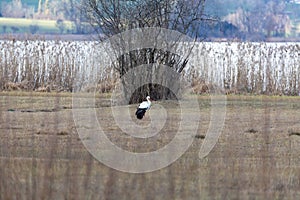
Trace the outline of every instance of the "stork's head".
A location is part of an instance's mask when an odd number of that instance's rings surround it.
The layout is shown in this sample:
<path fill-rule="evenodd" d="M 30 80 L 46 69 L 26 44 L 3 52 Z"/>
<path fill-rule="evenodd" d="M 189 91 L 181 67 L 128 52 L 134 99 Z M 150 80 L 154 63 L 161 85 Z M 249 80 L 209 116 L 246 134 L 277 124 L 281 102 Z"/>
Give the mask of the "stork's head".
<path fill-rule="evenodd" d="M 151 96 L 147 96 L 146 99 L 148 101 L 150 101 L 151 98 L 149 97 Z"/>

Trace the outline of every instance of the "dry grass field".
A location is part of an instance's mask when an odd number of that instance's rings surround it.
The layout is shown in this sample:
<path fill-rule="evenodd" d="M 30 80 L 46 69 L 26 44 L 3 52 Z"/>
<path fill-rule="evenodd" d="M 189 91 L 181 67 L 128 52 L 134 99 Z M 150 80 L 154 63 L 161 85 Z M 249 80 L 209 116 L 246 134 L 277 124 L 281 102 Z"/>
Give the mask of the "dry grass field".
<path fill-rule="evenodd" d="M 99 162 L 86 150 L 76 130 L 72 112 L 72 94 L 57 93 L 4 92 L 0 94 L 0 199 L 176 199 L 300 199 L 300 97 L 240 96 L 228 96 L 225 126 L 217 144 L 209 155 L 203 159 L 199 159 L 199 151 L 209 125 L 211 105 L 209 96 L 198 96 L 201 119 L 199 129 L 193 143 L 184 155 L 171 165 L 158 171 L 142 174 L 133 174 L 121 172 L 110 168 Z M 111 112 L 109 95 L 101 94 L 96 101 L 96 108 L 98 119 L 111 141 L 126 150 L 138 152 L 151 151 L 169 143 L 179 127 L 174 122 L 178 121 L 178 105 L 174 102 L 154 102 L 165 107 L 168 112 L 168 119 L 162 133 L 148 140 L 136 140 L 125 134 L 115 125 Z M 134 112 L 135 104 L 129 107 Z M 148 123 L 146 117 L 144 123 Z"/>

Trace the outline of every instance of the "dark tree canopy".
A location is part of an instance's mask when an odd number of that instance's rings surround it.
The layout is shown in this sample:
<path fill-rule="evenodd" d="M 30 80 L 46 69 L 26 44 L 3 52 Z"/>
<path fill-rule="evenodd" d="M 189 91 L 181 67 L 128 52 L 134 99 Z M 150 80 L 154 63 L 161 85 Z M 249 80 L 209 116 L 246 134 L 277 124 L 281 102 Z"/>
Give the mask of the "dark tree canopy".
<path fill-rule="evenodd" d="M 121 32 L 135 28 L 152 27 L 159 27 L 178 31 L 184 34 L 187 34 L 192 36 L 196 36 L 198 23 L 205 18 L 204 11 L 205 0 L 126 0 L 82 0 L 82 10 L 86 17 L 99 33 L 103 34 L 106 36 L 111 36 Z"/>
<path fill-rule="evenodd" d="M 194 43 L 197 39 L 200 21 L 207 20 L 204 11 L 205 0 L 133 0 L 129 1 L 123 0 L 83 0 L 81 8 L 86 17 L 97 32 L 100 40 L 106 39 L 122 32 L 138 28 L 154 27 L 177 31 L 183 35 L 187 35 L 193 38 Z M 147 48 L 132 51 L 119 56 L 117 62 L 113 63 L 114 67 L 119 73 L 121 78 L 127 71 L 143 64 L 160 63 L 168 66 L 180 74 L 187 64 L 189 59 L 189 55 L 181 56 L 154 48 Z M 130 103 L 135 103 L 141 100 L 140 98 L 149 95 L 156 99 L 174 99 L 174 95 L 164 87 L 160 87 L 156 84 L 148 84 L 140 88 L 132 94 L 125 94 Z M 178 45 L 179 38 L 173 41 L 174 46 Z M 159 73 L 152 70 L 144 73 Z M 127 81 L 123 81 L 125 90 Z M 193 46 L 192 44 L 190 51 Z"/>

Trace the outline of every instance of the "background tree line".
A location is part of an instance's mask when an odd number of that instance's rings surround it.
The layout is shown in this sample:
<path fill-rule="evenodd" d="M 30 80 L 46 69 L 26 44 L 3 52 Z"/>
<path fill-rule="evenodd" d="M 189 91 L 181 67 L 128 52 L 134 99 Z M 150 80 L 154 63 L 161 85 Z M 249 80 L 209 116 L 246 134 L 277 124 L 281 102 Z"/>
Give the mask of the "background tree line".
<path fill-rule="evenodd" d="M 295 37 L 299 36 L 300 16 L 300 5 L 292 0 L 215 0 L 205 1 L 205 13 L 217 19 L 214 23 L 206 23 L 203 21 L 200 25 L 201 30 L 198 36 L 209 38 L 213 37 L 220 38 L 235 38 L 243 40 L 264 40 L 268 37 L 287 37 L 291 36 Z M 58 20 L 58 26 L 62 27 L 65 20 L 74 22 L 75 33 L 85 33 L 86 27 L 82 25 L 88 21 L 81 13 L 82 0 L 40 0 L 36 1 L 30 0 L 5 0 L 0 3 L 0 16 L 5 17 L 36 19 L 47 19 Z M 139 2 L 137 1 L 119 1 L 122 2 Z"/>
<path fill-rule="evenodd" d="M 74 25 L 74 29 L 75 29 L 74 33 L 78 34 L 82 34 L 89 33 L 88 31 L 86 20 L 82 16 L 80 12 L 80 0 L 40 0 L 36 1 L 26 0 L 14 0 L 8 1 L 4 1 L 0 3 L 0 17 L 19 18 L 34 19 L 38 20 L 40 19 L 53 20 L 57 20 L 57 27 L 61 30 L 63 30 L 65 25 L 63 21 L 71 21 Z M 36 26 L 32 28 L 37 28 Z"/>

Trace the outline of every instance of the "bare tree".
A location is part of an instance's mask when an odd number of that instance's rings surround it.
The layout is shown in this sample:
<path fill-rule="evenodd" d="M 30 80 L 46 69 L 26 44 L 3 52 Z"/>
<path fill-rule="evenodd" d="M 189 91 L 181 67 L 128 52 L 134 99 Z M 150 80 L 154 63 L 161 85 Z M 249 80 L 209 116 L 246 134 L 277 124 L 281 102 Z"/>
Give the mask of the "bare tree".
<path fill-rule="evenodd" d="M 98 34 L 100 40 L 102 40 L 125 31 L 137 28 L 155 27 L 168 29 L 178 31 L 184 35 L 188 35 L 192 37 L 194 43 L 197 39 L 199 29 L 198 26 L 201 21 L 206 19 L 204 12 L 205 0 L 82 0 L 81 7 L 83 12 L 90 23 Z M 124 76 L 130 69 L 143 64 L 160 63 L 168 66 L 178 73 L 181 73 L 187 64 L 189 59 L 189 54 L 183 57 L 172 53 L 153 48 L 149 48 L 131 51 L 118 57 L 118 60 L 114 64 L 115 69 L 119 72 L 120 77 Z M 168 89 L 156 84 L 148 84 L 136 90 L 133 94 L 129 94 L 124 90 L 125 95 L 130 95 L 129 99 L 129 103 L 134 103 L 139 101 L 148 94 L 157 99 L 173 99 L 176 95 L 172 94 Z M 159 73 L 154 70 L 149 70 L 143 73 L 150 73 L 150 77 L 154 73 Z M 126 84 L 130 84 L 124 81 L 124 89 L 128 88 Z M 174 46 L 178 45 L 178 41 L 174 41 Z"/>

